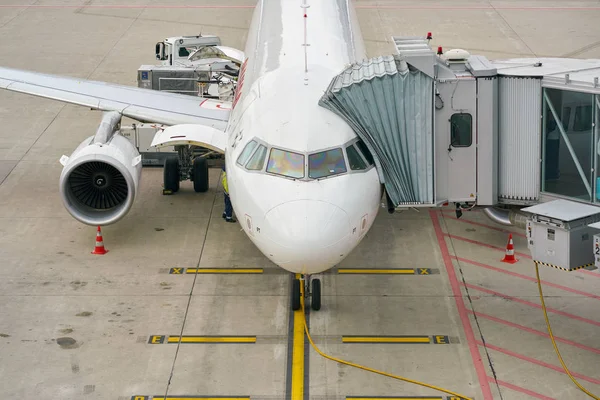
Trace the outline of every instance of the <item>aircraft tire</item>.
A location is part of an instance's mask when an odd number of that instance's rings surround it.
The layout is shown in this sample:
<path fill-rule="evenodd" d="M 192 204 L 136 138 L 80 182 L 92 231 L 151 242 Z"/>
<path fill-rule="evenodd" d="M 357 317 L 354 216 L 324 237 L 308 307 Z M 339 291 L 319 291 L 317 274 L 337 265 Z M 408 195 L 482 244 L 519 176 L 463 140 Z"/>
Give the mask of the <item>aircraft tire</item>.
<path fill-rule="evenodd" d="M 301 283 L 299 279 L 294 279 L 292 285 L 292 299 L 291 297 L 292 310 L 295 311 L 299 310 L 301 307 L 301 296 L 300 285 Z"/>
<path fill-rule="evenodd" d="M 174 157 L 170 157 L 165 160 L 163 172 L 164 172 L 163 178 L 164 182 L 164 189 L 170 191 L 174 193 L 178 191 L 180 187 L 179 172 L 179 160 Z"/>
<path fill-rule="evenodd" d="M 195 192 L 204 192 L 208 191 L 209 185 L 209 175 L 207 159 L 203 157 L 196 157 L 193 162 L 193 183 Z"/>
<path fill-rule="evenodd" d="M 312 287 L 311 296 L 311 308 L 316 311 L 320 310 L 321 308 L 321 283 L 320 279 L 313 279 L 311 282 Z"/>

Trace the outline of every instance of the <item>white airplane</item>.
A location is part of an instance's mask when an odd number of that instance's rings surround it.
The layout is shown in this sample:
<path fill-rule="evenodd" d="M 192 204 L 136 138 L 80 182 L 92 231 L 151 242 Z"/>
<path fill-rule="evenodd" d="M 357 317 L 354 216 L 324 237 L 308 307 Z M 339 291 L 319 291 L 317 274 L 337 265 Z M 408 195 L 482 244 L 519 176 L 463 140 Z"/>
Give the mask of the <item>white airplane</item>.
<path fill-rule="evenodd" d="M 382 187 L 371 155 L 348 124 L 332 112 L 318 105 L 318 101 L 334 77 L 350 64 L 366 58 L 361 32 L 350 0 L 321 0 L 307 3 L 300 0 L 260 0 L 254 11 L 234 99 L 232 103 L 131 87 L 16 70 L 0 67 L 0 88 L 53 99 L 105 111 L 104 117 L 96 134 L 83 142 L 70 157 L 60 158 L 64 167 L 60 180 L 60 191 L 66 208 L 77 220 L 90 225 L 104 225 L 116 222 L 128 212 L 135 198 L 141 172 L 141 157 L 133 145 L 118 133 L 120 118 L 125 116 L 144 122 L 153 122 L 170 126 L 156 134 L 152 145 L 194 144 L 224 153 L 230 194 L 235 212 L 246 234 L 265 256 L 285 270 L 302 275 L 313 310 L 321 308 L 321 287 L 319 279 L 311 279 L 311 275 L 323 272 L 340 263 L 360 242 L 372 225 L 380 207 Z M 292 308 L 300 308 L 300 280 L 294 279 L 292 289 Z M 195 180 L 207 179 L 206 170 L 199 162 L 194 164 Z"/>

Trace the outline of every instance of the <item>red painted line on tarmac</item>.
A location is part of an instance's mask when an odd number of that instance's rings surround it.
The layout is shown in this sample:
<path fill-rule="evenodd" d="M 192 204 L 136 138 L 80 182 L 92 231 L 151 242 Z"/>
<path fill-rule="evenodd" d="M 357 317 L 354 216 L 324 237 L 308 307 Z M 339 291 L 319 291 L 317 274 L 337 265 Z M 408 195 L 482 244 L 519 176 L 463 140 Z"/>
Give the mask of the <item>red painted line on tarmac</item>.
<path fill-rule="evenodd" d="M 519 359 L 559 372 L 566 375 L 566 372 L 560 367 L 541 361 L 535 359 L 510 350 L 506 349 L 487 343 L 487 341 L 485 345 L 481 342 L 478 341 L 478 345 L 488 348 Z M 594 384 L 600 384 L 600 379 L 593 378 L 582 374 L 571 372 L 571 375 Z"/>
<path fill-rule="evenodd" d="M 473 221 L 464 218 L 457 218 L 449 212 L 443 212 L 444 218 L 449 218 L 461 222 L 477 226 L 480 226 L 489 229 L 509 234 L 509 233 L 518 236 L 526 238 L 526 234 L 519 233 L 493 226 L 486 224 Z"/>
<path fill-rule="evenodd" d="M 478 286 L 470 284 L 463 284 L 468 288 L 476 290 L 496 296 L 533 307 L 537 308 L 542 309 L 541 305 L 511 296 Z M 546 307 L 547 311 L 555 314 L 563 316 L 583 322 L 596 326 L 600 326 L 600 322 L 595 321 L 590 319 L 572 314 L 558 310 L 552 308 Z"/>
<path fill-rule="evenodd" d="M 492 377 L 488 376 L 488 380 L 495 383 L 496 382 L 501 386 L 503 386 L 515 391 L 517 391 L 528 395 L 535 398 L 543 400 L 557 400 L 554 398 L 548 397 L 544 395 L 534 392 L 528 389 L 523 388 L 504 381 L 498 380 L 496 380 Z"/>
<path fill-rule="evenodd" d="M 594 272 L 584 269 L 580 269 L 576 271 L 579 272 L 596 277 L 600 277 L 600 273 Z"/>
<path fill-rule="evenodd" d="M 453 239 L 464 241 L 473 244 L 504 252 L 507 251 L 505 250 L 507 249 L 492 245 L 482 242 L 470 239 L 460 236 L 453 235 L 449 234 L 444 234 L 447 236 Z M 515 250 L 515 255 L 516 255 L 530 259 L 532 258 L 531 256 L 525 253 L 517 252 Z"/>
<path fill-rule="evenodd" d="M 537 278 L 531 277 L 521 274 L 485 264 L 472 260 L 460 257 L 452 256 L 456 259 L 460 261 L 491 270 L 523 279 L 537 283 Z M 582 291 L 558 284 L 542 280 L 542 283 L 547 286 L 556 288 L 573 293 L 578 294 L 583 296 L 600 300 L 600 296 L 590 293 Z"/>
<path fill-rule="evenodd" d="M 443 231 L 439 222 L 438 216 L 435 211 L 430 210 L 429 213 L 436 235 L 438 243 L 451 286 L 456 303 L 457 308 L 467 340 L 474 367 L 476 371 L 484 400 L 493 400 L 492 393 L 487 379 L 485 368 L 478 349 L 477 344 L 464 302 L 463 297 L 449 252 L 445 240 Z"/>
<path fill-rule="evenodd" d="M 480 312 L 475 312 L 469 309 L 469 313 L 476 315 L 478 318 L 482 318 L 486 319 L 508 326 L 528 332 L 536 335 L 545 337 L 550 338 L 549 334 L 518 324 L 505 320 Z M 586 351 L 595 353 L 600 355 L 600 349 L 595 348 L 588 346 L 566 339 L 555 336 L 554 337 L 556 341 L 580 348 Z"/>

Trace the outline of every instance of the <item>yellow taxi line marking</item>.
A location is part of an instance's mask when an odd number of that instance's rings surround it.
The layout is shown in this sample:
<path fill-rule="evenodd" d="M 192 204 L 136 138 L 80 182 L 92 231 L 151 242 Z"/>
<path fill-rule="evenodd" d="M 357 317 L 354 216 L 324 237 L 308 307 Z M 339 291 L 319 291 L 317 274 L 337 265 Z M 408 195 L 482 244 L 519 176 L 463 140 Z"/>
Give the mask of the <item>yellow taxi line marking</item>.
<path fill-rule="evenodd" d="M 442 400 L 445 398 L 440 396 L 434 397 L 417 397 L 411 396 L 413 397 L 346 397 L 346 400 Z M 447 399 L 452 399 L 452 397 L 451 397 Z M 457 400 L 459 400 L 458 397 Z"/>
<path fill-rule="evenodd" d="M 428 344 L 432 343 L 437 344 L 449 344 L 450 342 L 449 337 L 445 335 L 435 335 L 431 336 L 342 336 L 342 343 L 383 343 L 406 344 Z"/>
<path fill-rule="evenodd" d="M 206 343 L 256 343 L 256 336 L 177 336 L 155 335 L 151 335 L 148 342 L 150 344 L 160 344 L 167 343 L 171 344 L 178 343 L 201 344 Z"/>
<path fill-rule="evenodd" d="M 153 397 L 146 396 L 135 396 L 130 400 L 150 400 L 148 399 L 157 400 L 250 400 L 250 397 L 208 397 L 180 396 L 173 397 L 169 396 L 167 397 L 161 396 L 151 396 Z"/>
<path fill-rule="evenodd" d="M 338 269 L 338 274 L 390 274 L 413 275 L 431 275 L 431 269 L 427 268 L 399 268 L 377 269 L 364 269 L 344 268 L 342 269 Z"/>
<path fill-rule="evenodd" d="M 291 400 L 304 400 L 304 362 L 305 358 L 304 353 L 304 348 L 305 342 L 303 316 L 302 313 L 303 311 L 302 308 L 294 312 L 293 325 L 294 323 L 293 336 L 292 359 L 292 370 L 291 393 Z M 299 274 L 296 274 L 296 278 L 300 278 Z"/>
<path fill-rule="evenodd" d="M 259 274 L 263 273 L 263 269 L 259 268 L 254 269 L 252 268 L 220 268 L 222 269 L 216 268 L 189 268 L 186 270 L 186 274 L 204 274 L 202 273 L 213 274 Z"/>

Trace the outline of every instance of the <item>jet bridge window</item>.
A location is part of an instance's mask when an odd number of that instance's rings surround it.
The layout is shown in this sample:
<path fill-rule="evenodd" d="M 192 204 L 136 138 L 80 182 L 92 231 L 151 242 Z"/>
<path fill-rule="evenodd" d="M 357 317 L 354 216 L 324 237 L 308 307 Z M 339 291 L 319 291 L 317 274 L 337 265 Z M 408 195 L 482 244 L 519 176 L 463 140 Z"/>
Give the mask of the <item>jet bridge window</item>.
<path fill-rule="evenodd" d="M 467 147 L 471 146 L 472 142 L 472 118 L 471 114 L 465 113 L 458 113 L 452 115 L 450 120 L 451 126 L 451 146 L 456 147 Z"/>
<path fill-rule="evenodd" d="M 267 148 L 263 145 L 259 145 L 258 149 L 254 153 L 246 165 L 246 169 L 251 170 L 262 170 L 267 152 Z"/>
<path fill-rule="evenodd" d="M 271 148 L 270 155 L 266 170 L 267 172 L 292 178 L 298 179 L 304 177 L 305 161 L 304 155 L 274 148 Z"/>
<path fill-rule="evenodd" d="M 251 140 L 245 147 L 242 152 L 238 158 L 237 163 L 242 166 L 244 166 L 250 157 L 257 146 L 258 144 L 255 140 Z"/>
<path fill-rule="evenodd" d="M 353 146 L 355 145 L 351 145 L 346 148 L 346 151 L 349 165 L 351 170 L 364 170 L 368 167 L 365 162 L 359 154 L 358 150 Z"/>
<path fill-rule="evenodd" d="M 309 177 L 315 179 L 316 179 L 347 172 L 343 153 L 341 148 L 338 148 L 309 155 Z"/>

